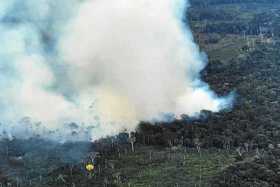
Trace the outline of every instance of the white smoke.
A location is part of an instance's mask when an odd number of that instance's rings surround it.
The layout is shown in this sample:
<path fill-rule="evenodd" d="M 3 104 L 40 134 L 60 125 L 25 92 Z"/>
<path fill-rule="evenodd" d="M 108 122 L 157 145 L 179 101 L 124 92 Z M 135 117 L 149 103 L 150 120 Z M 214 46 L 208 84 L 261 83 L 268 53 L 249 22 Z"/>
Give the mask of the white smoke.
<path fill-rule="evenodd" d="M 184 0 L 112 0 L 62 1 L 56 5 L 56 0 L 28 0 L 24 3 L 15 0 L 9 4 L 0 2 L 0 17 L 2 21 L 0 25 L 0 37 L 4 41 L 0 48 L 0 85 L 1 91 L 0 96 L 1 118 L 3 122 L 2 131 L 9 134 L 21 135 L 23 131 L 44 136 L 51 136 L 74 139 L 99 138 L 103 136 L 115 134 L 124 129 L 133 130 L 139 121 L 159 119 L 167 113 L 172 113 L 176 116 L 183 114 L 195 115 L 203 109 L 217 111 L 225 107 L 230 100 L 226 98 L 218 98 L 200 79 L 199 74 L 205 65 L 205 61 L 193 39 L 191 32 L 183 21 L 188 3 Z M 7 15 L 12 16 L 18 13 L 10 10 L 17 6 L 24 6 L 23 13 L 5 22 Z M 36 122 L 37 126 L 29 132 L 28 128 Z M 71 127 L 64 125 L 75 122 L 78 126 Z M 72 130 L 79 135 L 74 138 Z"/>

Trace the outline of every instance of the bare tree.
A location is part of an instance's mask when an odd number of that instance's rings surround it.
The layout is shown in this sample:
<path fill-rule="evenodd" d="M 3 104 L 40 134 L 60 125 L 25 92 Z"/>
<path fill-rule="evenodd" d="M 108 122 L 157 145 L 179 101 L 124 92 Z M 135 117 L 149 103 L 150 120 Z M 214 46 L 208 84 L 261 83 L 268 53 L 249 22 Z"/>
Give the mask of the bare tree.
<path fill-rule="evenodd" d="M 134 146 L 135 141 L 136 143 L 136 138 L 135 133 L 131 132 L 129 135 L 129 138 L 128 139 L 131 145 L 132 152 L 134 152 L 135 151 Z"/>
<path fill-rule="evenodd" d="M 264 155 L 262 151 L 260 151 L 258 147 L 257 147 L 255 151 L 256 152 L 255 157 L 255 158 L 259 159 L 263 157 L 263 155 Z"/>
<path fill-rule="evenodd" d="M 249 143 L 245 142 L 244 145 L 246 152 L 249 152 Z"/>
<path fill-rule="evenodd" d="M 198 153 L 200 153 L 201 147 L 201 143 L 199 139 L 200 138 L 195 138 L 194 140 L 194 144 L 196 148 Z"/>
<path fill-rule="evenodd" d="M 236 150 L 239 156 L 242 157 L 243 153 L 244 153 L 244 149 L 243 151 L 242 147 L 239 146 Z"/>

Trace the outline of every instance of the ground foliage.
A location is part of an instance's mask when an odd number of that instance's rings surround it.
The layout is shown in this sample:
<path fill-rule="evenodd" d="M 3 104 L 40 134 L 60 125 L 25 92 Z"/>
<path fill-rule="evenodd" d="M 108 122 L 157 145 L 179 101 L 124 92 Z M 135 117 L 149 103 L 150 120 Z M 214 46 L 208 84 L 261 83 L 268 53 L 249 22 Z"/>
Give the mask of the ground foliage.
<path fill-rule="evenodd" d="M 79 142 L 59 144 L 38 139 L 22 140 L 11 140 L 5 139 L 0 142 L 0 181 L 3 186 L 101 186 L 212 186 L 216 187 L 253 186 L 280 186 L 280 155 L 279 151 L 280 137 L 280 117 L 279 113 L 280 103 L 280 70 L 280 0 L 190 0 L 191 4 L 185 21 L 190 23 L 196 41 L 209 58 L 208 66 L 200 75 L 220 96 L 225 96 L 231 93 L 236 96 L 232 108 L 216 113 L 204 110 L 196 119 L 185 115 L 178 119 L 152 124 L 148 122 L 141 122 L 136 132 L 135 153 L 131 149 L 128 133 L 124 132 L 115 137 L 104 138 L 92 144 Z M 94 172 L 90 173 L 85 170 L 85 165 L 90 159 L 93 153 L 99 152 L 94 160 L 96 167 Z"/>

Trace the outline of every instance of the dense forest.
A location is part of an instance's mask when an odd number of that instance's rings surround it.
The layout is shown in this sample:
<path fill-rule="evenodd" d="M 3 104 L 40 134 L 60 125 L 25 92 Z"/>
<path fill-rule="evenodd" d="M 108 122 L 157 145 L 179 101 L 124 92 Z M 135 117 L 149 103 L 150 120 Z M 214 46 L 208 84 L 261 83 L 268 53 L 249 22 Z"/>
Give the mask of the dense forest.
<path fill-rule="evenodd" d="M 149 186 L 200 186 L 228 187 L 244 186 L 267 187 L 280 186 L 280 116 L 279 112 L 280 104 L 280 4 L 280 0 L 191 0 L 185 21 L 190 24 L 195 40 L 203 51 L 208 55 L 208 64 L 201 76 L 219 96 L 234 95 L 234 101 L 232 106 L 225 110 L 215 113 L 208 111 L 202 111 L 200 115 L 196 117 L 182 115 L 180 119 L 174 119 L 167 122 L 141 122 L 135 132 L 129 133 L 125 131 L 117 136 L 104 138 L 93 143 L 68 143 L 60 145 L 35 139 L 27 140 L 2 140 L 1 145 L 6 148 L 0 152 L 1 163 L 9 170 L 0 168 L 0 182 L 5 186 Z M 96 167 L 92 172 L 87 171 L 84 167 L 87 162 L 93 163 Z M 32 151 L 36 144 L 40 153 Z M 59 159 L 59 154 L 68 156 Z M 4 164 L 6 159 L 10 160 L 8 164 Z"/>

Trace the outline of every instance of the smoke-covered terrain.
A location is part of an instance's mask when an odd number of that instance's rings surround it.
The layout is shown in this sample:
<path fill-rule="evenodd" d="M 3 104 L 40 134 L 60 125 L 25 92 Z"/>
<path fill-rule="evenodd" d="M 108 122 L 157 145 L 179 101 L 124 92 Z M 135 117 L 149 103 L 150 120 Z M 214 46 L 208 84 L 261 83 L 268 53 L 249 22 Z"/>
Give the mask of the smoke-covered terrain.
<path fill-rule="evenodd" d="M 279 107 L 280 2 L 276 0 L 192 0 L 188 3 L 183 1 L 146 1 L 76 0 L 55 2 L 50 0 L 24 1 L 13 0 L 0 3 L 1 30 L 0 73 L 1 138 L 0 143 L 0 186 L 98 186 L 201 186 L 234 187 L 239 186 L 274 187 L 280 185 L 280 146 Z M 229 107 L 230 97 L 224 98 L 231 92 L 236 93 L 233 107 Z"/>
<path fill-rule="evenodd" d="M 188 4 L 185 0 L 167 0 L 153 1 L 143 0 L 131 1 L 125 0 L 115 1 L 109 0 L 65 1 L 43 0 L 37 1 L 31 0 L 21 1 L 0 2 L 1 12 L 0 30 L 2 41 L 1 50 L 1 111 L 2 131 L 10 136 L 27 137 L 39 135 L 48 139 L 71 140 L 94 140 L 103 136 L 116 134 L 124 129 L 133 130 L 141 120 L 164 120 L 166 115 L 178 117 L 182 114 L 195 115 L 204 109 L 216 112 L 230 105 L 231 99 L 219 98 L 208 88 L 207 84 L 200 80 L 200 73 L 207 61 L 205 55 L 201 54 L 197 45 L 193 42 L 193 38 L 184 17 Z M 77 124 L 76 137 L 71 137 L 68 128 L 73 123 Z"/>

